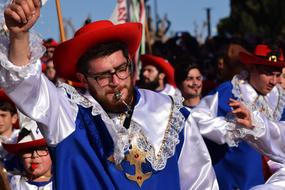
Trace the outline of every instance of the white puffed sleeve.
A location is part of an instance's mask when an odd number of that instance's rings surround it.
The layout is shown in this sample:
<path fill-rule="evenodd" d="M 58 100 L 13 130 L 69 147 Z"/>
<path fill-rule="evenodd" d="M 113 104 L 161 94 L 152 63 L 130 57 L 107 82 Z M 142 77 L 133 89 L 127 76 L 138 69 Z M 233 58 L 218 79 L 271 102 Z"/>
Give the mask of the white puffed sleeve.
<path fill-rule="evenodd" d="M 250 135 L 246 136 L 245 139 L 250 144 L 262 153 L 266 155 L 276 162 L 284 164 L 285 160 L 285 122 L 283 121 L 274 121 L 270 120 L 261 113 L 256 111 L 252 113 L 252 116 L 254 121 L 258 121 L 256 125 L 255 123 L 255 128 L 261 128 L 259 127 L 265 128 L 265 132 L 260 136 L 257 138 L 255 138 Z"/>
<path fill-rule="evenodd" d="M 219 101 L 223 101 L 227 102 L 230 100 L 219 100 L 219 92 L 214 93 L 216 94 L 205 96 L 201 101 L 199 105 L 192 110 L 192 115 L 197 123 L 199 129 L 201 134 L 205 137 L 219 144 L 223 144 L 226 143 L 230 146 L 237 146 L 239 140 L 249 134 L 257 137 L 264 133 L 264 129 L 262 127 L 251 130 L 245 128 L 239 125 L 235 124 L 234 120 L 233 115 L 229 114 L 222 116 L 218 116 L 218 106 Z"/>
<path fill-rule="evenodd" d="M 284 168 L 282 168 L 272 175 L 267 181 L 264 185 L 260 185 L 252 188 L 249 190 L 284 190 L 285 188 L 285 166 L 282 167 Z"/>
<path fill-rule="evenodd" d="M 39 59 L 42 55 L 45 49 L 41 46 L 42 40 L 36 35 L 30 34 L 30 46 L 31 56 L 30 63 L 24 66 L 16 66 L 9 61 L 7 57 L 9 42 L 6 36 L 0 36 L 0 86 L 4 88 L 9 97 L 15 102 L 20 111 L 34 120 L 40 123 L 40 129 L 50 145 L 55 145 L 61 141 L 75 129 L 74 121 L 77 113 L 77 107 L 71 104 L 68 99 L 64 90 L 56 88 L 41 72 L 41 63 Z"/>
<path fill-rule="evenodd" d="M 219 190 L 216 178 L 212 165 L 210 156 L 205 144 L 200 134 L 195 122 L 191 116 L 189 116 L 184 129 L 184 141 L 178 163 L 179 165 L 180 184 L 182 190 L 198 189 L 209 190 Z"/>

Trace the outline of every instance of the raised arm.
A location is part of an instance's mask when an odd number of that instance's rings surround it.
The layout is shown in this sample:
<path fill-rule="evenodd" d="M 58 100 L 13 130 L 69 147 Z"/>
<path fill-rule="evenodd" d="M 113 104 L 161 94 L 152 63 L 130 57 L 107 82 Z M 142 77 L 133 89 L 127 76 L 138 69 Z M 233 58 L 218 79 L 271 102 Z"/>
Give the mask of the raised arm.
<path fill-rule="evenodd" d="M 18 66 L 22 66 L 28 64 L 30 60 L 29 37 L 29 31 L 36 22 L 40 14 L 41 0 L 13 0 L 11 4 L 7 6 L 4 12 L 5 20 L 6 25 L 9 31 L 10 42 L 9 55 L 9 60 L 14 64 Z"/>
<path fill-rule="evenodd" d="M 4 15 L 6 25 L 9 31 L 9 38 L 0 34 L 0 86 L 4 88 L 9 97 L 13 100 L 19 109 L 26 115 L 41 124 L 39 126 L 49 145 L 55 145 L 58 143 L 74 131 L 75 127 L 74 121 L 77 114 L 77 105 L 70 103 L 70 99 L 67 98 L 66 90 L 62 88 L 59 89 L 44 76 L 41 71 L 41 63 L 40 58 L 45 50 L 42 46 L 42 40 L 34 33 L 30 32 L 30 30 L 38 19 L 40 12 L 41 1 L 37 0 L 14 0 L 11 4 L 6 7 Z"/>

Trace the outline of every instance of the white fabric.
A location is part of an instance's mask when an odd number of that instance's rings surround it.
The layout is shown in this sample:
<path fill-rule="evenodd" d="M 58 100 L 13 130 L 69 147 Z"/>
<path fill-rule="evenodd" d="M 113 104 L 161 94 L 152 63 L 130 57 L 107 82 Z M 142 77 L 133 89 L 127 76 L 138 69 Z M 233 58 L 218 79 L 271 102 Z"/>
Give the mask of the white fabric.
<path fill-rule="evenodd" d="M 28 183 L 26 178 L 22 176 L 18 175 L 13 175 L 10 181 L 10 185 L 12 190 L 52 190 L 52 181 L 51 181 L 47 184 L 43 186 L 38 186 Z"/>
<path fill-rule="evenodd" d="M 13 143 L 11 144 L 16 143 L 19 131 L 18 129 L 13 129 L 13 131 L 10 137 L 1 136 L 0 134 L 0 160 L 5 159 L 6 159 L 6 157 L 8 153 L 4 148 L 3 149 L 2 143 L 8 143 L 6 144 Z"/>
<path fill-rule="evenodd" d="M 235 76 L 232 81 L 233 87 L 233 93 L 248 109 L 252 111 L 252 117 L 253 121 L 259 121 L 256 123 L 254 123 L 254 130 L 264 130 L 264 132 L 259 133 L 257 137 L 252 134 L 248 134 L 245 138 L 249 143 L 262 153 L 266 155 L 271 159 L 280 163 L 284 163 L 285 159 L 285 121 L 279 121 L 285 107 L 285 93 L 283 89 L 277 84 L 266 96 L 259 95 L 249 83 L 246 79 L 247 77 L 247 73 L 243 73 L 243 74 Z"/>
<path fill-rule="evenodd" d="M 218 92 L 212 95 L 207 96 L 201 100 L 201 103 L 192 110 L 193 116 L 198 124 L 201 134 L 218 143 L 222 143 L 226 142 L 230 145 L 237 145 L 238 141 L 238 138 L 242 138 L 246 140 L 257 149 L 268 156 L 272 159 L 279 162 L 284 163 L 285 154 L 284 150 L 285 146 L 285 122 L 277 122 L 281 117 L 284 106 L 284 91 L 278 87 L 274 87 L 272 91 L 265 96 L 258 95 L 251 85 L 247 81 L 243 75 L 237 75 L 232 79 L 233 88 L 232 92 L 237 99 L 244 103 L 252 113 L 252 117 L 255 128 L 252 130 L 244 129 L 243 127 L 234 125 L 229 118 L 221 117 L 216 117 L 217 113 L 218 103 Z M 221 101 L 227 101 L 226 99 Z"/>
<path fill-rule="evenodd" d="M 177 92 L 176 88 L 175 88 L 171 85 L 166 83 L 164 89 L 158 92 L 166 95 L 168 95 L 173 96 L 177 94 Z"/>
<path fill-rule="evenodd" d="M 112 138 L 115 143 L 115 152 L 120 160 L 120 153 L 124 153 L 129 142 L 138 143 L 138 148 L 144 148 L 153 153 L 149 154 L 155 156 L 158 151 L 158 147 L 162 148 L 162 156 L 159 158 L 151 156 L 147 158 L 151 163 L 154 169 L 163 169 L 168 158 L 174 154 L 176 144 L 179 144 L 178 133 L 184 128 L 185 134 L 182 151 L 179 158 L 179 171 L 181 178 L 181 189 L 218 189 L 217 183 L 208 152 L 202 139 L 191 116 L 186 123 L 182 120 L 181 114 L 177 111 L 179 107 L 178 103 L 175 99 L 173 109 L 170 110 L 171 105 L 171 101 L 169 97 L 152 92 L 140 90 L 141 98 L 135 109 L 133 119 L 130 128 L 134 133 L 128 131 L 124 128 L 117 125 L 113 121 L 96 101 L 88 94 L 84 96 L 74 92 L 73 88 L 66 88 L 65 84 L 58 89 L 41 73 L 40 62 L 33 57 L 30 64 L 24 67 L 17 67 L 10 63 L 2 50 L 2 55 L 0 52 L 1 62 L 0 73 L 7 77 L 0 77 L 0 85 L 6 88 L 9 92 L 8 94 L 24 113 L 41 124 L 40 129 L 50 145 L 55 146 L 71 134 L 75 129 L 75 121 L 78 110 L 77 104 L 87 107 L 92 107 L 92 115 L 100 114 Z M 170 125 L 167 127 L 170 111 L 173 112 L 173 119 L 169 121 Z M 31 55 L 40 54 L 41 48 L 34 47 L 37 53 Z M 165 128 L 170 128 L 169 133 L 165 133 Z M 20 74 L 22 70 L 26 71 L 24 75 Z M 161 139 L 164 132 L 165 140 Z M 66 91 L 71 97 L 67 98 Z"/>
<path fill-rule="evenodd" d="M 272 175 L 267 181 L 264 185 L 255 186 L 249 190 L 284 190 L 285 188 L 285 168 L 283 165 L 283 168 L 282 168 Z"/>

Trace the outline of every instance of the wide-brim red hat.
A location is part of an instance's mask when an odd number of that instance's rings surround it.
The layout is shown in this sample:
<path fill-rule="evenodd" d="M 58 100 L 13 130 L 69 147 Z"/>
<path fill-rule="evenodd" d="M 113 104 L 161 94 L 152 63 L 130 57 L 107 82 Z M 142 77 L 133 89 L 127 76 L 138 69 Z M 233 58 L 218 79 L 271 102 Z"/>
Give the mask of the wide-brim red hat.
<path fill-rule="evenodd" d="M 44 139 L 38 139 L 40 140 L 36 140 L 28 142 L 22 143 L 12 144 L 8 144 L 2 143 L 3 147 L 7 152 L 15 154 L 20 152 L 24 150 L 40 147 L 45 146 L 47 146 L 46 140 Z"/>
<path fill-rule="evenodd" d="M 240 58 L 242 63 L 247 64 L 263 65 L 275 67 L 285 67 L 285 65 L 283 53 L 281 49 L 277 50 L 273 50 L 269 47 L 268 46 L 263 44 L 258 44 L 255 49 L 254 54 L 247 53 L 243 52 L 240 53 Z"/>
<path fill-rule="evenodd" d="M 164 74 L 165 74 L 167 83 L 175 87 L 176 87 L 175 81 L 174 78 L 174 69 L 172 65 L 165 59 L 157 56 L 146 54 L 143 55 L 142 54 L 140 58 L 143 66 L 148 65 L 152 65 L 160 68 Z"/>
<path fill-rule="evenodd" d="M 35 149 L 43 146 L 47 146 L 46 140 L 44 138 L 39 130 L 37 125 L 31 125 L 33 124 L 27 126 L 31 128 L 29 129 L 28 129 L 25 127 L 23 127 L 19 133 L 17 141 L 17 143 L 11 144 L 2 143 L 3 147 L 7 152 L 16 154 L 17 153 L 21 152 L 23 150 L 31 149 L 35 148 Z"/>
<path fill-rule="evenodd" d="M 80 57 L 90 48 L 102 43 L 119 41 L 125 43 L 128 47 L 129 52 L 131 56 L 134 56 L 140 44 L 142 35 L 142 27 L 141 23 L 127 23 L 115 25 L 110 21 L 106 20 L 102 20 L 91 23 L 84 26 L 76 32 L 74 38 L 73 38 L 58 45 L 55 50 L 54 55 L 54 64 L 57 72 L 59 76 L 69 80 L 78 81 L 75 74 L 77 70 L 76 65 Z"/>

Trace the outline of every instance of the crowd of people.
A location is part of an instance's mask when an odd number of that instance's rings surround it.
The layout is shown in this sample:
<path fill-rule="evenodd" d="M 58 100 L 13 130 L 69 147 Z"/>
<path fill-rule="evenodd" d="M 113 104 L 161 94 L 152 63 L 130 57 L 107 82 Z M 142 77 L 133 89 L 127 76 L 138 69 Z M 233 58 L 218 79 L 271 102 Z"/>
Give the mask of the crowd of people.
<path fill-rule="evenodd" d="M 58 190 L 75 189 L 120 189 L 219 190 L 277 190 L 285 189 L 285 122 L 285 107 L 284 74 L 285 62 L 282 47 L 276 42 L 256 42 L 253 48 L 233 40 L 220 44 L 218 48 L 209 41 L 201 47 L 185 33 L 164 43 L 155 43 L 153 53 L 140 55 L 139 62 L 135 62 L 136 53 L 140 45 L 142 34 L 142 24 L 135 23 L 114 24 L 108 20 L 104 20 L 87 23 L 77 31 L 72 39 L 59 43 L 52 39 L 43 40 L 30 30 L 37 21 L 40 14 L 41 2 L 37 0 L 14 0 L 5 9 L 5 23 L 8 35 L 0 35 L 0 175 L 0 186 L 6 189 L 54 189 Z"/>

